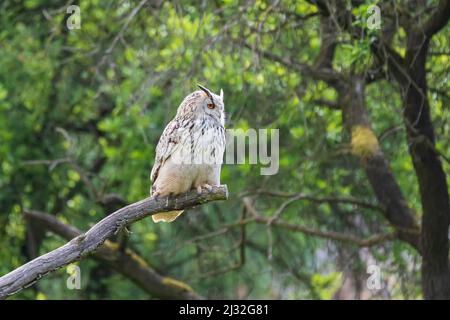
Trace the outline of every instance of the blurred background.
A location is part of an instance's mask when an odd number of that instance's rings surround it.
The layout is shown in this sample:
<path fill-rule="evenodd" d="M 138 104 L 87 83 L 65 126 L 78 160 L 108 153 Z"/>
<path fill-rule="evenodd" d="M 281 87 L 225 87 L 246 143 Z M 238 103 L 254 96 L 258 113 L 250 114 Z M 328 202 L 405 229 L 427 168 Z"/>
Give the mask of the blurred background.
<path fill-rule="evenodd" d="M 442 203 L 441 211 L 445 213 L 450 173 L 450 118 L 449 99 L 450 31 L 444 1 L 275 1 L 99 1 L 3 0 L 0 5 L 0 276 L 68 241 L 29 214 L 38 211 L 83 231 L 119 208 L 148 196 L 150 184 L 149 176 L 158 139 L 184 97 L 202 84 L 216 93 L 224 89 L 228 128 L 280 129 L 279 171 L 276 175 L 261 176 L 260 165 L 223 165 L 221 181 L 229 186 L 230 200 L 206 204 L 190 211 L 171 224 L 155 224 L 148 218 L 130 226 L 131 234 L 121 233 L 115 237 L 115 255 L 109 260 L 87 257 L 76 264 L 81 269 L 81 289 L 67 289 L 67 268 L 59 269 L 11 299 L 149 299 L 165 297 L 155 288 L 149 288 L 130 266 L 128 273 L 116 265 L 119 256 L 132 253 L 143 269 L 150 270 L 199 297 L 222 299 L 421 299 L 429 288 L 422 280 L 429 275 L 422 265 L 420 240 L 432 234 L 419 228 L 426 217 L 433 218 L 429 203 Z M 434 223 L 445 228 L 432 233 L 442 238 L 438 261 L 449 261 L 444 219 Z M 422 93 L 420 112 L 414 113 L 418 121 L 410 121 L 407 110 L 413 110 L 415 89 Z M 415 162 L 415 141 L 428 141 L 420 151 L 432 154 Z M 369 7 L 376 3 L 380 9 L 381 25 L 377 23 Z M 431 163 L 441 169 L 435 177 L 426 170 Z M 78 5 L 80 21 L 72 14 L 66 7 Z M 436 186 L 428 196 L 425 176 Z M 441 22 L 429 36 L 430 21 Z M 424 56 L 425 66 L 421 74 L 415 73 Z M 424 54 L 415 41 L 430 48 Z M 434 140 L 422 130 L 434 129 Z"/>

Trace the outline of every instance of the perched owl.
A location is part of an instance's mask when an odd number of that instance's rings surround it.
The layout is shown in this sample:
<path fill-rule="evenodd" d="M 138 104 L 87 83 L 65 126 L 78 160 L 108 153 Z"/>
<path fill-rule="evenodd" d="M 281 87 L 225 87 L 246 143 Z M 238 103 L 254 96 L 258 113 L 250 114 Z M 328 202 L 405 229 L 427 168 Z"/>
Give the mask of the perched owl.
<path fill-rule="evenodd" d="M 151 172 L 152 187 L 149 193 L 153 196 L 164 196 L 180 194 L 194 188 L 200 193 L 203 187 L 210 190 L 212 185 L 220 185 L 220 174 L 225 144 L 225 131 L 224 124 L 225 120 L 223 96 L 222 90 L 218 96 L 199 84 L 200 90 L 189 94 L 182 102 L 178 108 L 175 118 L 167 125 L 162 134 L 156 148 L 155 162 Z M 172 222 L 184 211 L 171 211 L 152 215 L 153 222 Z"/>

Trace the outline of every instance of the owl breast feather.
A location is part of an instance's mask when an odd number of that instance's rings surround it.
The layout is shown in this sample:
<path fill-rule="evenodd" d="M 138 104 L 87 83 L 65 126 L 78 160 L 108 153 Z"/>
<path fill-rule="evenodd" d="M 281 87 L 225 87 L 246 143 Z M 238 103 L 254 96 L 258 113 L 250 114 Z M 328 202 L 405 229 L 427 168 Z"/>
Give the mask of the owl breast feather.
<path fill-rule="evenodd" d="M 179 155 L 187 164 L 206 165 L 221 165 L 225 146 L 225 131 L 224 127 L 210 117 L 203 117 L 193 121 L 189 127 L 189 130 L 185 130 L 180 144 L 178 149 Z"/>

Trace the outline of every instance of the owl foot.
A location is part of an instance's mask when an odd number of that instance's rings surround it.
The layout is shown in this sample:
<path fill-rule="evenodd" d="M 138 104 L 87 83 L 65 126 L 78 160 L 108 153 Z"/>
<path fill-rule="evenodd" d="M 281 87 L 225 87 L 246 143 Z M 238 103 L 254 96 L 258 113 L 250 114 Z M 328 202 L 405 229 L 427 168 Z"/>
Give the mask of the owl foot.
<path fill-rule="evenodd" d="M 208 192 L 211 192 L 213 188 L 212 186 L 208 184 L 203 184 L 205 185 L 201 186 L 208 190 Z"/>
<path fill-rule="evenodd" d="M 159 201 L 160 193 L 158 192 L 154 192 L 152 196 L 155 200 L 155 201 Z"/>
<path fill-rule="evenodd" d="M 200 195 L 202 192 L 203 187 L 205 189 L 209 192 L 211 192 L 213 188 L 212 187 L 212 186 L 208 184 L 205 184 L 197 186 L 197 193 Z"/>
<path fill-rule="evenodd" d="M 123 229 L 126 235 L 129 236 L 134 232 L 131 231 L 125 226 Z"/>

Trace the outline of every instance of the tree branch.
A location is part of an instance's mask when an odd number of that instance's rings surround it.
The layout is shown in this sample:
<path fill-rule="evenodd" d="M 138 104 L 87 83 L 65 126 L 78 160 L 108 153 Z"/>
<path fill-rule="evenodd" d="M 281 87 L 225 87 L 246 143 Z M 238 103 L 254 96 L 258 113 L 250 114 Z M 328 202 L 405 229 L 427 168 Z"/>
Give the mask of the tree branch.
<path fill-rule="evenodd" d="M 278 227 L 286 229 L 291 231 L 298 232 L 308 235 L 314 236 L 325 239 L 347 243 L 355 245 L 359 247 L 369 247 L 377 245 L 384 242 L 397 239 L 397 234 L 396 232 L 381 234 L 374 234 L 367 238 L 360 238 L 356 236 L 349 234 L 341 233 L 333 231 L 325 231 L 304 226 L 300 225 L 292 224 L 286 222 L 280 221 L 271 221 L 271 219 L 258 216 L 259 217 L 249 218 L 245 220 L 241 220 L 238 224 L 245 224 L 250 222 L 254 222 L 260 224 L 269 224 Z"/>
<path fill-rule="evenodd" d="M 81 260 L 87 255 L 92 253 L 110 237 L 128 225 L 153 214 L 175 210 L 185 210 L 192 207 L 212 201 L 221 200 L 226 200 L 228 196 L 227 186 L 216 186 L 210 192 L 204 189 L 200 195 L 195 190 L 175 197 L 160 197 L 158 198 L 150 197 L 129 205 L 118 210 L 100 221 L 85 233 L 78 236 L 62 246 L 29 262 L 13 271 L 0 278 L 0 299 L 4 299 L 8 296 L 13 294 L 32 284 L 47 274 L 75 261 Z"/>
<path fill-rule="evenodd" d="M 434 12 L 429 19 L 423 26 L 423 30 L 427 37 L 431 37 L 442 29 L 447 23 L 450 17 L 450 1 L 446 0 L 441 0 L 438 6 L 436 7 Z"/>
<path fill-rule="evenodd" d="M 269 60 L 279 63 L 284 66 L 288 67 L 289 69 L 294 70 L 304 75 L 311 77 L 316 80 L 321 80 L 329 84 L 330 86 L 335 87 L 339 85 L 343 80 L 343 76 L 335 72 L 331 69 L 319 68 L 312 67 L 309 65 L 292 61 L 289 57 L 280 56 L 271 52 L 262 50 L 254 47 L 247 43 L 242 44 L 247 48 L 251 50 L 261 56 Z"/>
<path fill-rule="evenodd" d="M 203 298 L 197 294 L 186 284 L 178 280 L 163 276 L 154 271 L 137 253 L 129 249 L 123 251 L 119 248 L 119 244 L 106 240 L 104 244 L 94 253 L 93 257 L 98 260 L 107 264 L 120 273 L 129 279 L 146 292 L 154 297 L 162 299 L 182 299 L 187 300 Z M 33 210 L 24 210 L 24 218 L 35 222 L 44 228 L 68 240 L 70 240 L 80 235 L 82 232 L 73 226 L 65 224 L 53 215 Z"/>
<path fill-rule="evenodd" d="M 361 247 L 369 247 L 377 245 L 384 242 L 397 239 L 398 236 L 396 232 L 381 234 L 375 234 L 367 238 L 362 238 L 349 234 L 341 233 L 333 231 L 325 231 L 304 226 L 295 224 L 291 224 L 283 221 L 279 221 L 277 216 L 275 219 L 271 218 L 267 218 L 259 215 L 253 205 L 248 200 L 244 200 L 243 202 L 246 209 L 247 209 L 251 216 L 250 218 L 242 219 L 232 224 L 227 225 L 226 228 L 244 225 L 250 223 L 264 224 L 269 226 L 273 226 L 317 237 L 352 244 Z"/>
<path fill-rule="evenodd" d="M 397 230 L 399 238 L 405 241 L 421 252 L 419 240 L 419 227 L 415 220 L 415 215 L 412 209 L 408 205 L 400 188 L 391 170 L 388 162 L 371 127 L 371 123 L 365 103 L 365 89 L 363 80 L 355 77 L 349 83 L 346 89 L 339 92 L 340 105 L 344 106 L 343 111 L 344 124 L 349 132 L 351 137 L 352 154 L 359 158 L 378 201 L 383 208 L 383 215 L 389 222 Z"/>
<path fill-rule="evenodd" d="M 313 202 L 318 203 L 338 203 L 351 204 L 356 205 L 361 207 L 378 211 L 384 212 L 383 208 L 375 204 L 370 203 L 356 198 L 350 197 L 329 196 L 321 197 L 317 197 L 300 193 L 292 193 L 280 191 L 264 190 L 257 190 L 257 191 L 244 194 L 244 196 L 251 195 L 263 195 L 275 197 L 285 198 L 289 198 L 297 200 L 304 200 Z"/>

